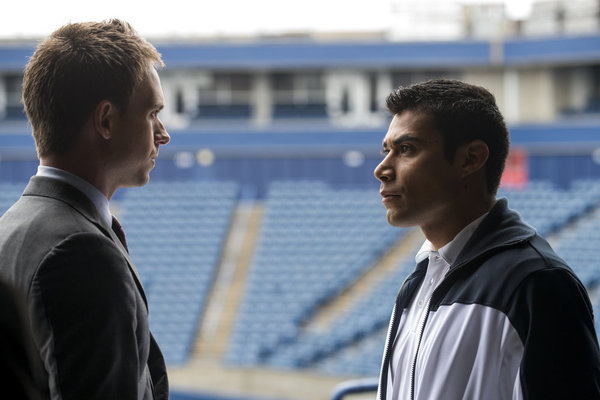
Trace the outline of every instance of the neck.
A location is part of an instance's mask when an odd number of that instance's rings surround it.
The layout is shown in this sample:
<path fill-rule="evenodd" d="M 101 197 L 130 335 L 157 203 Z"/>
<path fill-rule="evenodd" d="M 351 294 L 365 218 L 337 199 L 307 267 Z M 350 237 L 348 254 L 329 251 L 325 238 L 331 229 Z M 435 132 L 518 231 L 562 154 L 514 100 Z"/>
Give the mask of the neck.
<path fill-rule="evenodd" d="M 483 201 L 463 203 L 452 207 L 441 213 L 439 217 L 429 223 L 421 225 L 420 227 L 425 236 L 432 244 L 435 250 L 437 250 L 452 241 L 460 231 L 472 222 L 486 213 L 490 211 L 495 201 L 494 196 L 489 196 Z"/>
<path fill-rule="evenodd" d="M 76 150 L 73 154 L 65 155 L 52 155 L 40 157 L 40 165 L 62 169 L 85 180 L 94 186 L 110 200 L 116 189 L 112 188 L 108 185 L 106 173 L 99 162 L 88 153 L 83 152 L 78 156 Z"/>

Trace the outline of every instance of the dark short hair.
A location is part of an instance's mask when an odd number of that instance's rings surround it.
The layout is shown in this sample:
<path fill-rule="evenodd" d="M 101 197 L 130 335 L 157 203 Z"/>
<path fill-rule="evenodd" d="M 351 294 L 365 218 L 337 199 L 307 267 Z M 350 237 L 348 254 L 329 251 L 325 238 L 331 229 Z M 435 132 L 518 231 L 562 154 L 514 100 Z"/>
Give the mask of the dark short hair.
<path fill-rule="evenodd" d="M 387 97 L 386 104 L 389 111 L 397 115 L 405 111 L 411 111 L 424 114 L 430 117 L 435 126 L 443 134 L 444 152 L 449 162 L 453 161 L 457 148 L 463 144 L 478 139 L 484 141 L 489 149 L 489 157 L 485 166 L 485 172 L 488 192 L 492 194 L 496 193 L 499 186 L 509 149 L 509 134 L 504 119 L 497 106 L 494 97 L 487 89 L 455 80 L 440 79 L 427 81 L 396 89 Z"/>
<path fill-rule="evenodd" d="M 155 47 L 139 36 L 127 22 L 115 19 L 101 22 L 71 23 L 61 27 L 40 43 L 26 67 L 23 82 L 23 100 L 26 112 L 32 127 L 38 155 L 63 154 L 71 149 L 86 119 L 99 102 L 105 100 L 113 102 L 123 113 L 135 86 L 143 81 L 150 66 L 163 66 L 162 60 Z"/>

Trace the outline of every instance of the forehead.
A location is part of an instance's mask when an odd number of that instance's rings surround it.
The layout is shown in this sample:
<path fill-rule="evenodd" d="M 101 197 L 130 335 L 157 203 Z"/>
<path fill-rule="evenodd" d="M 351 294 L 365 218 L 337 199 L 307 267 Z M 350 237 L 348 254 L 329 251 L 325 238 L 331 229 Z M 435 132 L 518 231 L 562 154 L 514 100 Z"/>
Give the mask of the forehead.
<path fill-rule="evenodd" d="M 164 102 L 163 93 L 158 74 L 154 68 L 150 67 L 147 71 L 145 79 L 133 89 L 129 102 L 129 106 L 140 108 L 151 108 L 157 106 L 162 106 L 163 102 Z"/>
<path fill-rule="evenodd" d="M 442 141 L 442 135 L 436 127 L 431 117 L 425 114 L 409 111 L 405 111 L 400 114 L 395 115 L 391 122 L 388 130 L 383 140 L 384 147 L 391 147 L 400 140 L 413 140 L 425 143 L 437 143 Z"/>

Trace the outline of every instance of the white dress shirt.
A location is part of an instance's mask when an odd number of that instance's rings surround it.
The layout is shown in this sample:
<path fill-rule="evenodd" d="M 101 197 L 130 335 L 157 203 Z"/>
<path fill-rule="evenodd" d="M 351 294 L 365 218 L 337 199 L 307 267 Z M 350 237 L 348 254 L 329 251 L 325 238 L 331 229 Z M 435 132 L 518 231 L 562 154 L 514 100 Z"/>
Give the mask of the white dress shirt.
<path fill-rule="evenodd" d="M 62 181 L 76 188 L 89 198 L 95 206 L 108 227 L 112 227 L 112 216 L 110 212 L 108 199 L 100 190 L 85 180 L 73 174 L 57 168 L 39 165 L 36 176 L 44 176 Z"/>
<path fill-rule="evenodd" d="M 403 311 L 395 338 L 392 359 L 389 367 L 386 399 L 403 400 L 398 398 L 399 393 L 407 391 L 399 389 L 410 387 L 414 359 L 416 355 L 420 331 L 424 323 L 430 300 L 433 292 L 443 280 L 450 267 L 487 214 L 487 213 L 472 222 L 460 231 L 451 242 L 436 251 L 430 241 L 426 240 L 418 252 L 415 258 L 417 264 L 429 257 L 426 274 L 418 290 L 407 308 Z"/>

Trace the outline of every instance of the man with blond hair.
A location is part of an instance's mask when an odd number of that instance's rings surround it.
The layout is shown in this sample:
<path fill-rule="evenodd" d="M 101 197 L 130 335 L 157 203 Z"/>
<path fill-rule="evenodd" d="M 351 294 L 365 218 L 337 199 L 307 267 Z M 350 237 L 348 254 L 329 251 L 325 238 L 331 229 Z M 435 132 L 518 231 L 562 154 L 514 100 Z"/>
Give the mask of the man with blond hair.
<path fill-rule="evenodd" d="M 34 342 L 46 376 L 48 396 L 52 399 L 168 399 L 168 383 L 164 359 L 149 329 L 147 302 L 141 282 L 128 252 L 122 229 L 109 210 L 109 201 L 118 187 L 145 185 L 161 145 L 168 144 L 169 136 L 158 115 L 164 104 L 162 89 L 156 69 L 163 65 L 160 55 L 152 45 L 140 37 L 127 22 L 116 20 L 97 23 L 72 23 L 59 28 L 40 44 L 26 67 L 23 83 L 23 96 L 26 113 L 32 126 L 40 165 L 20 198 L 0 220 L 0 275 L 26 294 Z"/>

